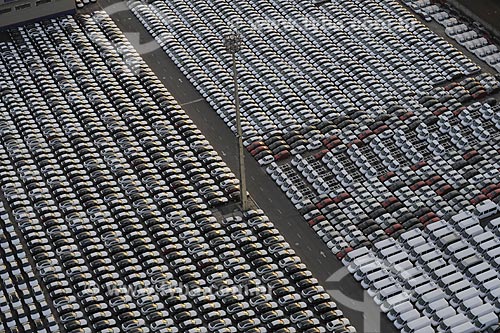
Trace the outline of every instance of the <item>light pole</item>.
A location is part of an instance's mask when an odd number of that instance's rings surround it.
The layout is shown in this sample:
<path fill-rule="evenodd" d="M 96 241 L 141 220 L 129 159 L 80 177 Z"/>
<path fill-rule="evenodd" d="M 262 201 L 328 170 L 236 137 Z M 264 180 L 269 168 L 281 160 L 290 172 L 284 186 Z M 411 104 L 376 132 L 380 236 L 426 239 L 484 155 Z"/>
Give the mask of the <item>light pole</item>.
<path fill-rule="evenodd" d="M 247 198 L 246 181 L 244 159 L 243 141 L 242 134 L 241 120 L 239 100 L 238 89 L 236 59 L 236 54 L 241 48 L 241 36 L 237 33 L 232 33 L 224 38 L 224 42 L 226 49 L 232 56 L 233 79 L 234 85 L 234 93 L 236 117 L 237 137 L 238 141 L 240 181 L 240 198 L 242 210 L 245 211 L 248 209 L 247 202 Z"/>

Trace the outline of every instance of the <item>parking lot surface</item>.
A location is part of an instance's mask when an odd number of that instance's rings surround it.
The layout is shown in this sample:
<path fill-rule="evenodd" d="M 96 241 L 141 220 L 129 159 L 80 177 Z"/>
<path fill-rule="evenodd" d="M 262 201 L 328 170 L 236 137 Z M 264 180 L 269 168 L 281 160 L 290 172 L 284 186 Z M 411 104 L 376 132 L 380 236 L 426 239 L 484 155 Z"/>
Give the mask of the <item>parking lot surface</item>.
<path fill-rule="evenodd" d="M 276 225 L 297 253 L 303 259 L 314 274 L 328 290 L 332 290 L 333 295 L 338 291 L 346 295 L 352 295 L 354 300 L 363 300 L 363 294 L 356 282 L 348 275 L 343 278 L 342 283 L 338 283 L 328 280 L 334 273 L 343 267 L 325 245 L 318 241 L 317 237 L 305 223 L 303 218 L 282 192 L 277 187 L 252 157 L 245 153 L 246 157 L 248 189 L 254 199 Z M 166 87 L 179 102 L 197 126 L 204 134 L 232 170 L 238 170 L 237 150 L 236 141 L 233 133 L 229 130 L 211 107 L 188 81 L 171 60 L 160 48 L 142 55 L 144 59 L 162 81 Z M 112 7 L 109 13 L 121 30 L 127 32 L 139 32 L 140 42 L 144 44 L 150 41 L 149 34 L 133 15 L 122 7 Z M 343 310 L 358 330 L 365 332 L 372 332 L 363 316 L 372 317 L 379 312 L 375 304 L 367 299 L 367 308 L 372 307 L 372 313 L 364 314 L 351 308 L 352 304 L 345 304 L 339 303 L 339 307 Z M 102 0 L 97 3 L 105 10 L 110 6 L 118 2 Z M 385 316 L 379 315 L 381 321 L 388 331 L 393 329 Z M 373 332 L 378 331 L 378 325 L 373 328 Z"/>
<path fill-rule="evenodd" d="M 44 297 L 34 278 L 29 287 L 6 284 L 9 300 L 2 294 L 3 323 L 13 332 L 17 326 L 28 329 L 45 325 L 48 330 L 57 332 L 59 322 L 65 331 L 113 332 L 120 328 L 126 331 L 204 332 L 207 327 L 221 332 L 252 329 L 276 331 L 280 329 L 293 330 L 333 325 L 351 332 L 356 331 L 327 293 L 261 210 L 254 209 L 241 213 L 222 214 L 238 196 L 235 177 L 205 138 L 135 51 L 105 12 L 97 11 L 91 14 L 52 20 L 10 31 L 12 41 L 1 45 L 2 65 L 8 72 L 1 82 L 3 120 L 2 125 L 2 190 L 10 212 L 1 216 L 8 229 L 2 247 L 12 244 L 20 246 L 19 236 L 27 246 L 18 252 L 26 262 L 24 250 L 34 257 L 33 266 L 50 293 Z M 49 323 L 40 322 L 36 312 L 17 301 L 16 293 L 34 292 Z M 43 66 L 33 65 L 28 54 L 36 59 L 45 58 Z M 203 288 L 211 289 L 208 299 L 197 295 Z M 75 76 L 60 80 L 63 70 L 69 70 Z M 38 101 L 31 114 L 25 104 Z M 20 226 L 19 231 L 11 227 L 12 219 Z M 18 64 L 20 49 L 26 57 Z M 51 53 L 57 41 L 59 54 Z M 51 319 L 51 311 L 58 315 L 59 321 Z M 41 86 L 29 85 L 29 78 Z M 51 114 L 47 105 L 58 111 Z M 158 112 L 160 106 L 169 116 Z M 24 266 L 28 277 L 30 265 Z M 19 79 L 13 80 L 14 71 Z M 96 93 L 100 87 L 104 94 Z"/>
<path fill-rule="evenodd" d="M 500 23 L 498 19 L 500 12 L 500 5 L 497 1 L 493 0 L 488 0 L 477 2 L 470 0 L 458 0 L 458 2 L 464 6 L 486 22 L 500 31 Z"/>
<path fill-rule="evenodd" d="M 242 103 L 244 138 L 248 150 L 282 190 L 339 260 L 349 253 L 410 234 L 413 229 L 425 229 L 440 221 L 447 221 L 460 214 L 472 214 L 478 221 L 497 212 L 498 164 L 494 158 L 498 133 L 493 115 L 498 109 L 495 98 L 500 88 L 496 75 L 500 61 L 498 48 L 446 8 L 426 2 L 405 1 L 421 18 L 417 19 L 396 1 L 379 4 L 370 1 L 361 6 L 355 2 L 320 2 L 316 8 L 309 2 L 299 2 L 296 7 L 272 1 L 241 7 L 228 3 L 214 6 L 155 2 L 145 5 L 137 1 L 128 1 L 131 10 L 229 127 L 234 131 L 234 122 L 227 99 L 230 95 L 231 79 L 224 70 L 228 60 L 218 40 L 228 32 L 225 22 L 235 22 L 246 44 L 241 53 L 243 94 Z M 385 285 L 368 286 L 375 301 L 386 312 L 397 303 L 391 300 L 387 305 L 380 295 L 391 292 L 394 297 L 417 291 L 405 286 L 384 289 L 405 279 L 396 270 L 393 277 L 384 274 Z M 332 21 L 335 31 L 335 41 L 327 28 L 296 25 L 305 13 L 318 22 Z M 404 267 L 417 265 L 416 260 L 402 255 L 387 260 L 394 265 L 406 260 Z M 441 321 L 432 322 L 424 317 L 411 319 L 412 325 L 440 326 Z M 386 65 L 377 62 L 384 57 L 391 69 L 397 68 L 397 77 L 380 73 Z M 389 29 L 368 25 L 370 18 L 395 25 Z M 353 267 L 349 266 L 356 280 L 364 279 Z M 386 262 L 376 267 L 378 271 L 387 269 Z M 267 22 L 271 24 L 256 27 L 253 22 Z M 394 323 L 398 329 L 409 323 Z M 383 86 L 390 90 L 386 93 L 378 91 Z M 384 255 L 370 252 L 367 257 Z M 289 108 L 280 109 L 280 102 Z M 412 73 L 406 66 L 416 68 Z"/>
<path fill-rule="evenodd" d="M 0 290 L 1 324 L 6 332 L 36 331 L 84 333 L 147 332 L 293 333 L 350 332 L 494 332 L 499 329 L 500 255 L 500 103 L 500 51 L 477 28 L 441 5 L 423 1 L 299 1 L 293 4 L 281 1 L 143 1 L 81 0 L 78 15 L 29 24 L 9 31 L 0 38 L 0 111 L 1 241 L 0 273 L 6 282 Z M 237 161 L 231 59 L 222 42 L 236 27 L 244 44 L 237 56 L 248 187 L 253 207 L 245 212 L 238 211 Z"/>

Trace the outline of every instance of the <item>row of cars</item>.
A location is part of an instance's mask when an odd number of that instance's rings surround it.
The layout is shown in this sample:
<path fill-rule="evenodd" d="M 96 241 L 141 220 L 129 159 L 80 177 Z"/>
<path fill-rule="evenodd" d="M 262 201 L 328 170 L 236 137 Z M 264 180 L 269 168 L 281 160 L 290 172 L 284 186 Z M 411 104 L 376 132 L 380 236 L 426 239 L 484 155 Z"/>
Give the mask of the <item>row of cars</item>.
<path fill-rule="evenodd" d="M 361 6 L 355 2 L 327 3 L 318 8 L 306 0 L 293 5 L 284 3 L 262 2 L 241 5 L 212 2 L 206 4 L 157 2 L 145 4 L 138 1 L 128 1 L 129 6 L 168 54 L 227 124 L 235 131 L 235 121 L 232 100 L 232 76 L 229 70 L 231 58 L 223 46 L 223 37 L 231 32 L 227 22 L 235 22 L 245 45 L 239 53 L 242 121 L 244 140 L 253 155 L 265 165 L 277 159 L 318 149 L 335 128 L 349 127 L 353 121 L 370 124 L 376 116 L 385 114 L 385 108 L 398 106 L 399 101 L 411 101 L 413 96 L 431 90 L 432 86 L 450 79 L 479 72 L 479 68 L 462 54 L 431 32 L 395 1 L 388 4 L 369 2 Z M 373 29 L 353 28 L 352 22 L 378 20 L 383 18 L 412 20 L 412 29 L 395 23 L 397 31 L 380 27 Z M 305 18 L 305 12 L 316 22 L 329 22 L 337 30 L 301 29 L 296 25 L 270 24 L 274 22 L 298 21 Z M 341 117 L 348 117 L 345 122 L 333 123 Z M 419 59 L 411 65 L 406 59 Z M 257 22 L 270 22 L 260 26 Z"/>
<path fill-rule="evenodd" d="M 326 128 L 330 130 L 328 138 L 323 139 L 322 143 L 327 145 L 335 152 L 342 152 L 341 148 L 343 145 L 335 139 L 333 139 L 335 136 L 336 129 L 332 129 L 331 125 L 339 127 L 343 130 L 340 134 L 347 138 L 346 143 L 347 144 L 351 143 L 348 141 L 356 141 L 357 138 L 353 140 L 351 136 L 358 134 L 358 136 L 369 135 L 373 132 L 378 135 L 383 139 L 393 136 L 393 130 L 388 128 L 388 126 L 379 122 L 385 120 L 387 121 L 389 116 L 385 117 L 382 115 L 374 119 L 365 116 L 369 125 L 371 121 L 371 126 L 373 130 L 365 126 L 359 126 L 353 123 L 354 119 L 344 118 L 346 121 L 342 121 L 335 119 L 329 124 L 325 122 L 321 122 L 321 129 Z M 262 156 L 269 156 L 269 151 L 271 151 L 277 159 L 286 158 L 288 155 L 288 147 L 292 148 L 291 145 L 297 142 L 297 135 L 303 134 L 299 131 L 292 130 L 282 135 L 273 131 L 263 136 L 263 140 L 254 142 L 248 141 L 247 140 L 248 148 L 252 155 L 256 156 L 259 161 Z M 155 22 L 156 19 L 161 24 L 162 15 L 166 16 L 174 12 L 169 12 L 170 9 L 161 3 L 155 4 L 151 4 L 151 13 L 148 11 L 147 6 L 137 3 L 131 3 L 131 5 L 139 16 L 147 27 L 151 27 L 148 22 Z M 443 108 L 446 108 L 443 104 L 434 98 L 428 97 L 430 95 L 423 95 L 421 99 L 423 105 L 420 105 L 419 101 L 412 100 L 421 109 L 415 110 L 418 118 L 428 117 L 428 113 L 433 111 L 439 115 L 439 112 L 444 112 Z M 436 133 L 432 135 L 428 135 L 428 129 L 425 128 L 426 124 L 418 121 L 414 121 L 419 119 L 412 118 L 412 127 L 407 126 L 402 128 L 402 130 L 411 131 L 414 126 L 420 124 L 419 131 L 422 132 L 421 136 L 424 141 L 431 141 L 429 146 L 440 154 L 442 154 L 444 150 L 443 146 L 436 142 L 435 137 Z M 384 155 L 384 160 L 388 165 L 390 171 L 394 171 L 400 167 L 400 163 L 390 154 Z M 410 147 L 408 154 L 413 154 L 411 160 L 414 162 L 418 162 L 422 160 L 423 156 L 420 152 Z M 168 41 L 169 48 L 165 47 L 167 52 L 171 54 L 174 59 L 179 58 L 172 52 L 177 52 L 178 48 L 176 47 L 170 47 L 177 42 L 171 38 Z M 477 86 L 469 87 L 477 90 L 471 93 L 477 98 L 481 97 L 477 93 L 481 91 L 483 77 L 478 77 Z M 164 36 L 169 36 L 166 32 L 160 35 L 159 32 L 154 29 L 150 29 L 155 36 L 155 33 L 160 40 L 167 46 L 167 41 Z M 352 180 L 349 174 L 344 174 L 339 181 L 344 185 L 349 184 Z M 367 177 L 371 177 L 374 175 L 373 168 L 366 167 Z M 479 126 L 476 132 L 478 136 L 488 136 Z M 397 122 L 394 122 L 392 128 L 402 126 L 402 121 L 396 117 Z M 464 142 L 459 134 L 457 134 L 455 140 L 461 144 Z M 321 183 L 321 177 L 316 177 L 314 180 L 315 183 Z M 494 89 L 498 89 L 498 84 L 490 89 L 490 93 L 494 92 Z M 266 159 L 264 159 L 262 164 L 266 164 L 273 159 Z M 306 126 L 302 129 L 306 132 L 310 130 L 310 126 Z M 381 151 L 384 152 L 383 145 L 378 144 L 378 148 L 382 147 Z M 404 145 L 403 137 L 400 137 L 398 142 L 403 142 Z M 300 152 L 293 149 L 291 149 L 292 153 L 298 153 Z M 171 19 L 167 23 L 174 25 Z M 431 114 L 436 119 L 437 119 L 437 115 Z M 206 98 L 211 102 L 211 97 Z M 290 193 L 294 190 L 287 189 Z M 317 134 L 323 134 L 320 130 Z M 174 9 L 177 10 L 181 10 L 185 7 L 181 7 L 181 9 Z M 423 108 L 423 112 L 416 112 L 421 110 Z M 268 149 L 270 145 L 273 150 Z M 411 113 L 410 115 L 406 119 L 411 118 Z M 180 44 L 184 41 L 181 39 Z M 155 28 L 159 25 L 155 24 Z M 363 127 L 367 128 L 363 131 Z M 181 52 L 180 47 L 178 52 Z M 431 125 L 433 123 L 427 122 Z M 440 99 L 444 102 L 444 99 Z M 406 116 L 406 114 L 400 116 Z"/>
<path fill-rule="evenodd" d="M 373 133 L 368 145 L 359 146 L 346 144 L 344 154 L 331 150 L 303 158 L 301 155 L 294 156 L 288 165 L 272 163 L 266 170 L 302 213 L 311 226 L 321 229 L 320 237 L 327 239 L 333 251 L 337 254 L 346 244 L 345 240 L 336 245 L 330 242 L 331 237 L 323 234 L 333 228 L 351 226 L 359 237 L 349 242 L 351 247 L 355 247 L 365 242 L 367 237 L 371 242 L 388 234 L 396 237 L 406 229 L 425 226 L 439 218 L 447 218 L 464 209 L 473 211 L 475 205 L 488 199 L 492 200 L 492 205 L 500 200 L 497 189 L 500 179 L 498 173 L 498 144 L 492 135 L 490 143 L 474 141 L 475 150 L 469 144 L 461 151 L 448 148 L 445 155 L 435 155 L 420 149 L 428 150 L 431 142 L 427 145 L 412 143 L 401 128 L 394 130 L 393 136 L 381 141 Z M 493 118 L 495 109 L 486 104 L 474 104 L 463 110 L 458 117 L 452 114 L 445 122 L 446 113 L 440 117 L 441 128 L 454 128 L 460 125 L 465 129 L 475 128 L 470 123 L 460 124 L 460 115 L 469 114 L 464 119 L 472 117 L 469 110 L 479 119 L 483 118 L 483 124 Z M 401 161 L 407 164 L 391 171 L 391 164 L 387 164 L 387 170 L 377 175 L 376 169 L 383 165 L 383 154 L 394 155 L 394 148 L 399 148 L 404 152 L 409 143 L 413 147 L 418 147 L 418 153 L 430 156 L 424 161 Z M 285 166 L 294 168 L 315 192 L 315 196 L 307 198 L 302 193 L 297 182 L 292 181 L 285 171 Z M 440 144 L 451 146 L 453 137 L 444 142 L 443 137 L 447 132 L 436 128 L 434 132 L 427 132 L 427 137 L 432 137 L 437 131 L 440 135 Z M 350 166 L 359 169 L 359 174 L 364 175 L 363 180 L 353 178 L 353 171 L 348 171 Z M 346 138 L 339 134 L 335 140 L 341 142 Z M 373 149 L 370 160 L 366 157 L 369 148 Z M 496 131 L 495 127 L 491 123 L 490 131 Z M 327 232 L 337 238 L 339 234 Z M 331 183 L 335 183 L 335 189 L 332 189 Z M 361 142 L 368 141 L 365 137 Z M 397 160 L 391 155 L 391 160 Z"/>
<path fill-rule="evenodd" d="M 1 190 L 19 230 L 19 239 L 26 243 L 36 272 L 47 291 L 47 300 L 54 308 L 52 327 L 59 323 L 64 331 L 73 333 L 156 332 L 168 333 L 243 332 L 253 333 L 334 332 L 355 332 L 354 327 L 261 210 L 249 210 L 242 214 L 223 218 L 213 212 L 233 198 L 238 189 L 235 177 L 104 11 L 87 15 L 46 20 L 10 30 L 11 42 L 0 42 L 0 66 L 4 74 L 0 80 L 0 110 L 3 118 L 0 124 Z M 12 321 L 2 322 L 7 332 L 14 332 Z M 8 303 L 18 305 L 13 297 Z"/>
<path fill-rule="evenodd" d="M 361 247 L 347 254 L 342 261 L 349 271 L 393 322 L 395 326 L 403 332 L 497 332 L 499 325 L 500 301 L 500 235 L 498 231 L 499 218 L 494 219 L 484 228 L 480 225 L 478 217 L 466 211 L 451 217 L 449 221 L 441 220 L 422 229 L 414 229 L 401 234 L 397 241 L 390 238 L 375 243 L 372 249 Z"/>
<path fill-rule="evenodd" d="M 405 3 L 418 13 L 422 15 L 428 20 L 433 19 L 445 28 L 445 32 L 448 36 L 496 70 L 500 73 L 500 51 L 496 45 L 492 42 L 490 36 L 481 25 L 475 22 L 469 22 L 463 21 L 461 16 L 452 8 L 443 6 L 429 1 L 404 0 Z"/>
<path fill-rule="evenodd" d="M 213 1 L 200 5 L 189 2 L 144 2 L 129 0 L 130 8 L 225 122 L 234 130 L 230 58 L 222 43 L 223 37 L 232 31 L 227 26 L 233 23 L 243 37 L 244 47 L 239 53 L 244 135 L 248 151 L 257 159 L 330 249 L 341 259 L 352 252 L 402 237 L 405 233 L 422 230 L 464 211 L 473 212 L 482 219 L 497 213 L 499 175 L 498 108 L 496 98 L 487 98 L 500 90 L 498 77 L 480 72 L 479 66 L 422 24 L 396 1 L 331 1 L 315 6 L 310 1 L 301 1 L 292 5 L 275 1 L 236 3 Z M 317 29 L 295 25 L 270 24 L 252 25 L 252 22 L 295 22 L 304 18 L 305 12 L 311 18 L 330 23 Z M 457 329 L 478 330 L 481 324 Z M 424 318 L 427 328 L 420 332 L 435 331 Z M 301 120 L 302 127 L 295 126 L 294 119 Z M 380 22 L 390 22 L 389 27 L 380 27 Z M 302 111 L 301 99 L 309 111 Z M 429 238 L 431 244 L 440 240 Z M 401 290 L 393 286 L 392 293 Z M 365 22 L 372 23 L 367 30 Z"/>
<path fill-rule="evenodd" d="M 80 9 L 87 5 L 98 2 L 95 0 L 75 0 L 76 4 L 76 7 Z"/>
<path fill-rule="evenodd" d="M 26 332 L 31 330 L 43 333 L 52 332 L 59 332 L 60 328 L 53 315 L 44 295 L 44 291 L 28 259 L 28 255 L 19 238 L 14 225 L 9 216 L 2 201 L 0 201 L 0 218 L 1 222 L 0 235 L 0 276 L 2 283 L 0 290 L 0 319 L 1 327 L 6 332 Z"/>

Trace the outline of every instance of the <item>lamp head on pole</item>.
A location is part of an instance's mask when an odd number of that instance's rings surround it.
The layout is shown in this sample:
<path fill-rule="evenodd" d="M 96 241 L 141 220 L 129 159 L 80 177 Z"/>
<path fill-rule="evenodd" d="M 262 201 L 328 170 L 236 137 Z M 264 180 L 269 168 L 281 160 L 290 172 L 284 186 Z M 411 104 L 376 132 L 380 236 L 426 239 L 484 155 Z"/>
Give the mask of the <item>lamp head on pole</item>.
<path fill-rule="evenodd" d="M 238 52 L 241 48 L 242 40 L 241 41 L 241 36 L 237 33 L 233 33 L 224 37 L 224 44 L 226 48 L 226 49 L 229 53 L 234 54 Z"/>

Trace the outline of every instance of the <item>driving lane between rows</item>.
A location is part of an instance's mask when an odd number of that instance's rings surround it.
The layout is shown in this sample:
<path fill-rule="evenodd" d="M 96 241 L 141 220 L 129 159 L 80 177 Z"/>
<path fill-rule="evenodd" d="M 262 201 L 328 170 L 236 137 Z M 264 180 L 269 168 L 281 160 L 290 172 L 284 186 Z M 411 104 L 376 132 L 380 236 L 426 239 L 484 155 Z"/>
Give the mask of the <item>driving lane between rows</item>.
<path fill-rule="evenodd" d="M 343 267 L 341 263 L 318 237 L 275 183 L 246 151 L 246 169 L 248 190 L 255 201 L 264 211 L 319 281 L 330 293 L 341 309 L 360 333 L 398 332 L 369 296 Z M 180 104 L 203 134 L 232 170 L 237 174 L 238 166 L 236 137 L 212 108 L 158 45 L 153 51 L 150 43 L 155 43 L 151 36 L 124 3 L 114 0 L 99 0 L 98 5 L 107 12 L 137 50 L 146 49 L 150 52 L 141 54 L 145 61 Z M 361 313 L 358 309 L 365 309 Z M 368 323 L 366 328 L 364 322 Z"/>

